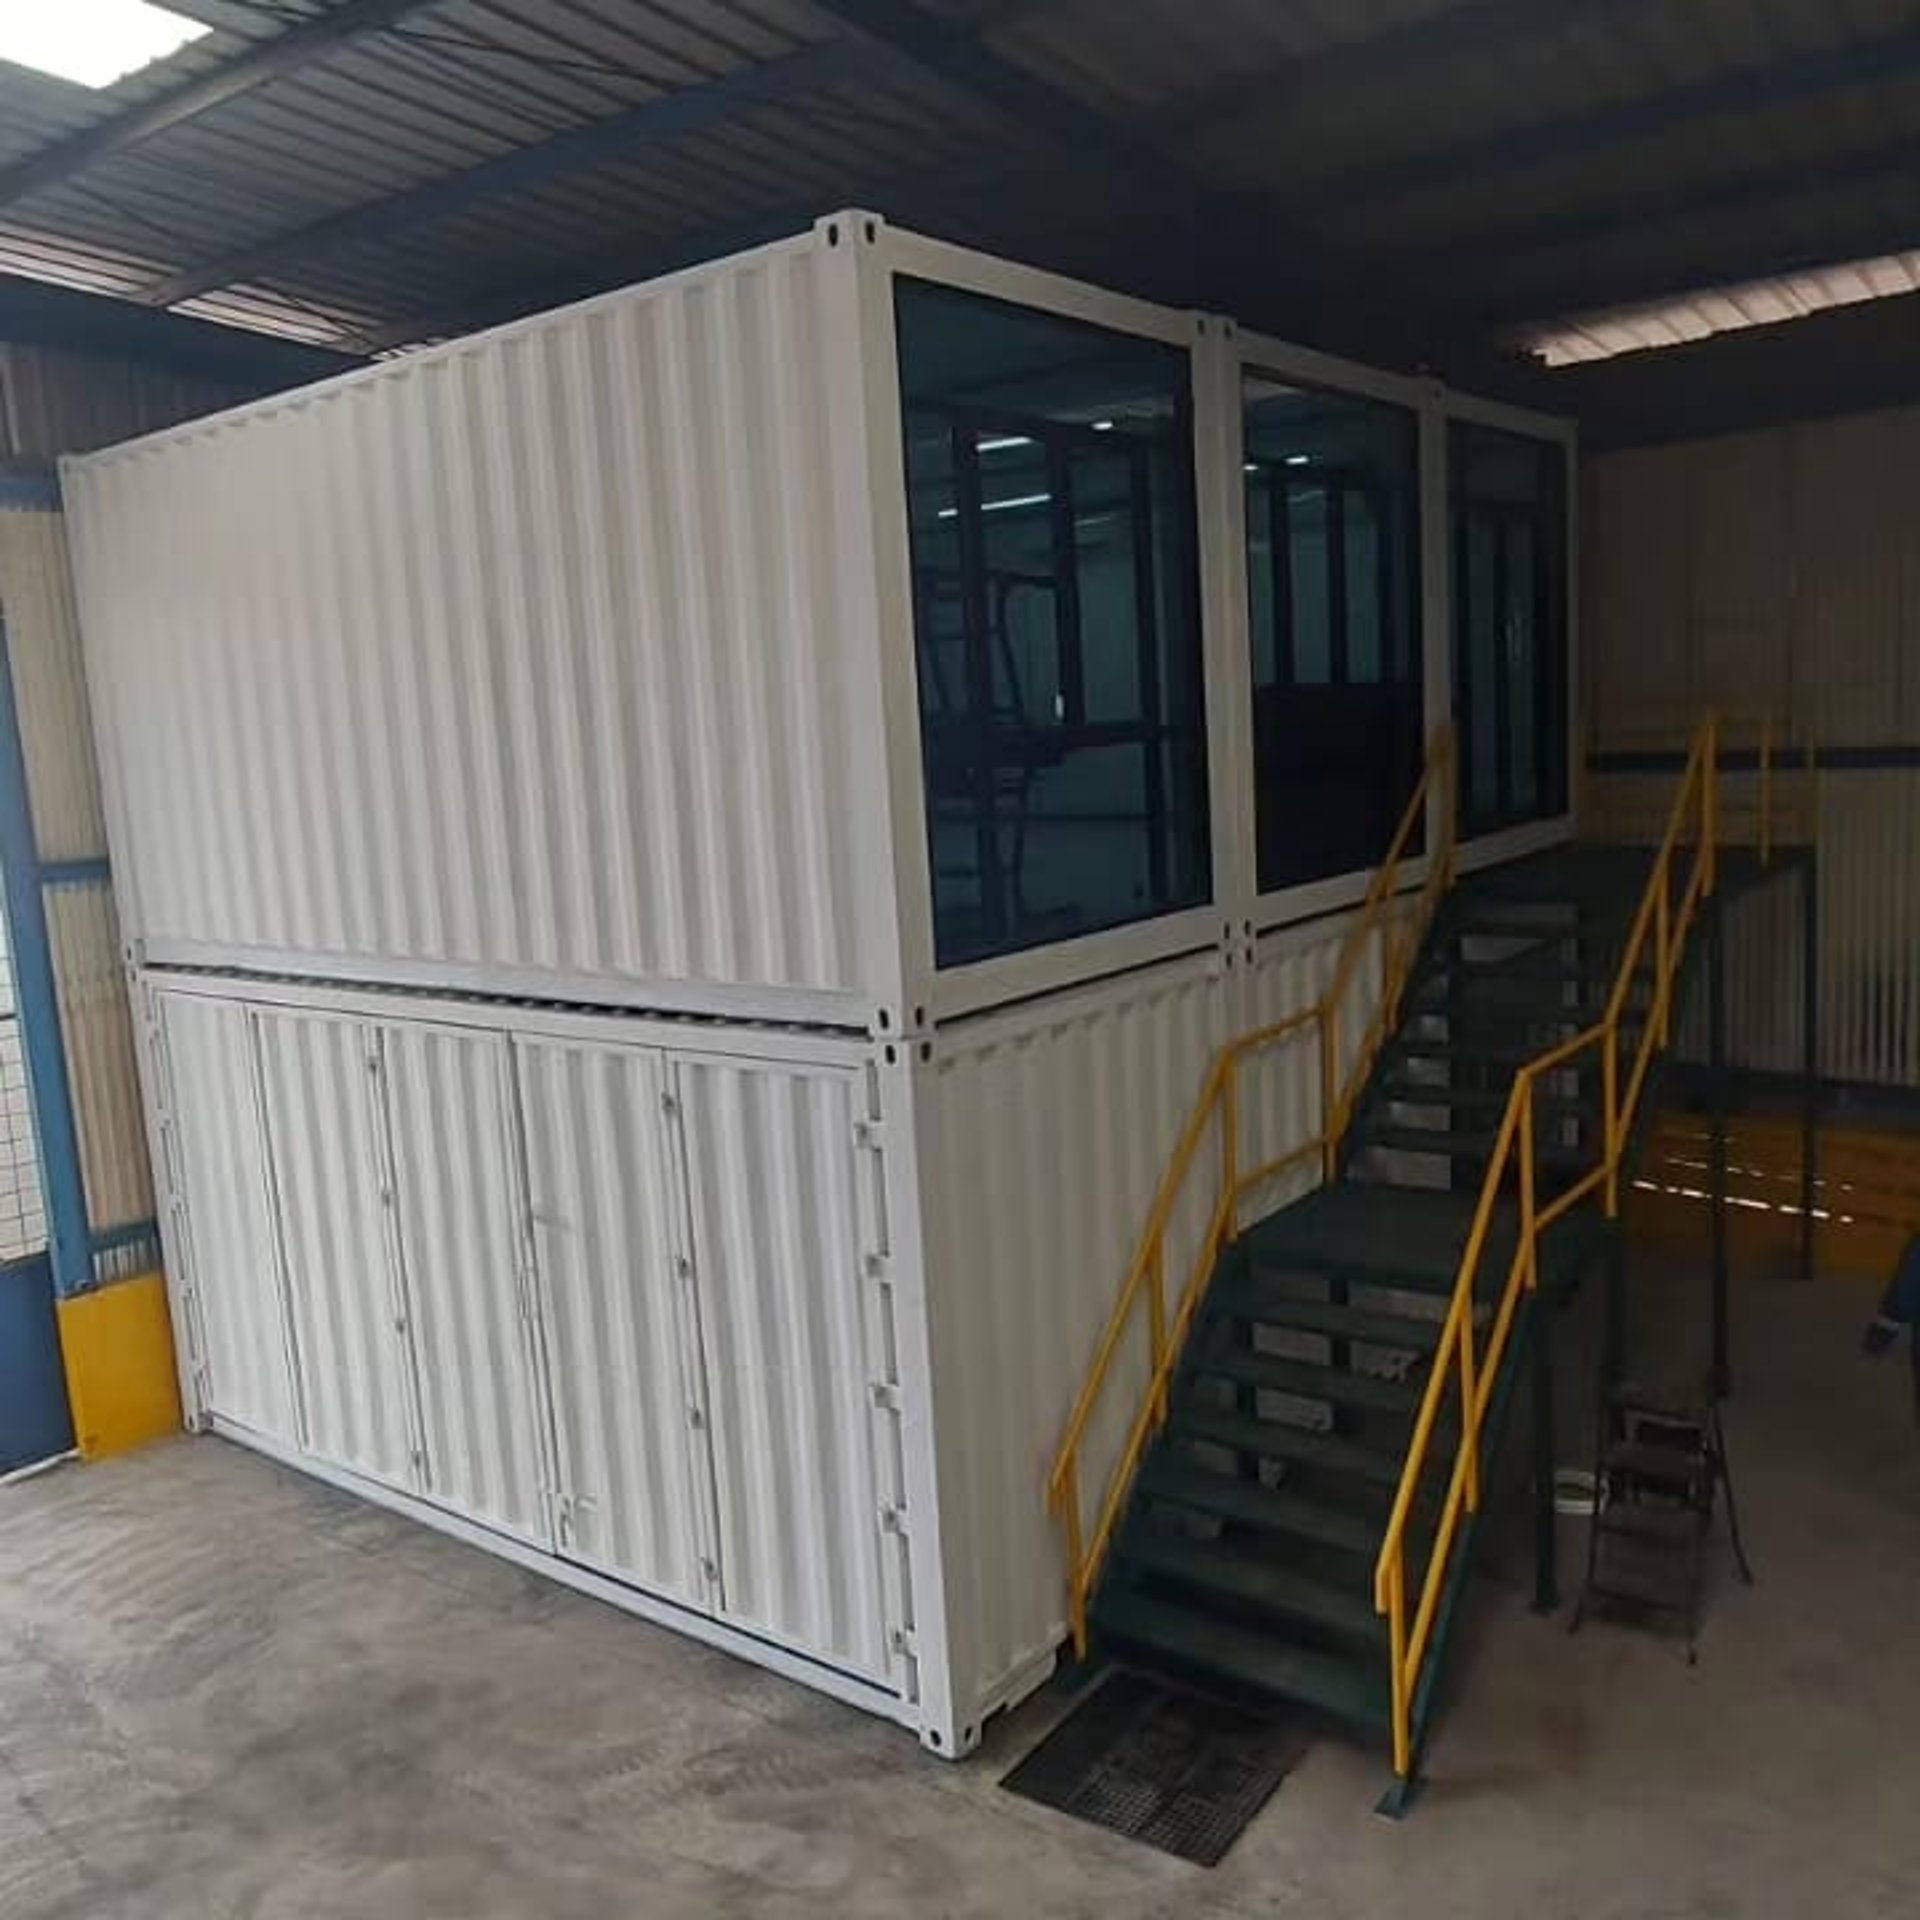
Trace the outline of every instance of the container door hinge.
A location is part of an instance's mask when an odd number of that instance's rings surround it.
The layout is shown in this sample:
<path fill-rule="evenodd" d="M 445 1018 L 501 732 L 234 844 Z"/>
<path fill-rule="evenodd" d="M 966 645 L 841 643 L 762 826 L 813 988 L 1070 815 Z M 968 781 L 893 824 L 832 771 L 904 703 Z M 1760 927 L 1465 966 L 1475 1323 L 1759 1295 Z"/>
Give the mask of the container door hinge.
<path fill-rule="evenodd" d="M 852 1137 L 855 1146 L 860 1149 L 877 1153 L 884 1152 L 886 1137 L 885 1122 L 876 1119 L 863 1118 L 854 1120 L 852 1126 Z"/>
<path fill-rule="evenodd" d="M 870 1393 L 872 1404 L 878 1410 L 898 1414 L 903 1411 L 903 1397 L 899 1383 L 884 1381 L 871 1383 Z"/>
<path fill-rule="evenodd" d="M 910 1629 L 903 1627 L 895 1627 L 889 1633 L 889 1645 L 895 1654 L 908 1659 L 917 1659 L 917 1644 L 916 1637 Z"/>
<path fill-rule="evenodd" d="M 883 1503 L 879 1511 L 879 1522 L 883 1533 L 904 1538 L 908 1533 L 908 1513 L 904 1503 L 891 1504 Z"/>

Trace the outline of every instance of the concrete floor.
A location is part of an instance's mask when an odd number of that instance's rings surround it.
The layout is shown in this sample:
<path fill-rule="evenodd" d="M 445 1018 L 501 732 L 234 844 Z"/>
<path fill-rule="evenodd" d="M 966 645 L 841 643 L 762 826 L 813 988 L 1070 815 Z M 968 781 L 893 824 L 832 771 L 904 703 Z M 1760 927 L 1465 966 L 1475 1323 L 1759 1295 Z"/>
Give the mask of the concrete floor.
<path fill-rule="evenodd" d="M 1219 1870 L 1197 1870 L 1000 1793 L 996 1779 L 1059 1710 L 1044 1698 L 997 1727 L 983 1756 L 957 1768 L 924 1757 L 906 1735 L 336 1494 L 217 1441 L 194 1441 L 0 1490 L 0 1913 L 7 1920 L 330 1920 L 880 1915 L 1131 1916 L 1538 1916 L 1540 1920 L 1910 1916 L 1920 1909 L 1914 1746 L 1920 1723 L 1920 1451 L 1904 1366 L 1868 1367 L 1854 1350 L 1871 1283 L 1755 1281 L 1741 1288 L 1738 1392 L 1728 1423 L 1760 1585 L 1748 1593 L 1719 1572 L 1697 1671 L 1670 1644 L 1599 1623 L 1576 1637 L 1526 1611 L 1522 1566 L 1508 1550 L 1482 1585 L 1456 1703 L 1435 1744 L 1430 1792 L 1404 1825 L 1374 1817 L 1381 1763 L 1330 1739 L 1317 1746 Z"/>

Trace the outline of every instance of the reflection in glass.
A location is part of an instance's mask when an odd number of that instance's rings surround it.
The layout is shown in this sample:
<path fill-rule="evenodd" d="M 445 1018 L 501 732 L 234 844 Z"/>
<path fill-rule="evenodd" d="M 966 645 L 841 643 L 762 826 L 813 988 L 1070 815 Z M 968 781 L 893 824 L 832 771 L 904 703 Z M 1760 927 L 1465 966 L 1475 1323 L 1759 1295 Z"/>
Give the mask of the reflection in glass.
<path fill-rule="evenodd" d="M 1371 867 L 1384 853 L 1420 773 L 1423 729 L 1419 618 L 1418 422 L 1412 411 L 1382 402 L 1249 377 L 1243 389 L 1252 661 L 1258 881 L 1262 892 Z"/>
<path fill-rule="evenodd" d="M 939 965 L 957 965 L 1204 903 L 1210 892 L 1205 745 L 1193 495 L 1190 376 L 1185 352 L 905 278 L 896 294 L 927 817 Z"/>
<path fill-rule="evenodd" d="M 1476 834 L 1564 814 L 1568 806 L 1568 660 L 1565 456 L 1561 446 L 1470 423 L 1454 422 L 1449 439 L 1453 509 L 1455 674 L 1465 832 Z"/>

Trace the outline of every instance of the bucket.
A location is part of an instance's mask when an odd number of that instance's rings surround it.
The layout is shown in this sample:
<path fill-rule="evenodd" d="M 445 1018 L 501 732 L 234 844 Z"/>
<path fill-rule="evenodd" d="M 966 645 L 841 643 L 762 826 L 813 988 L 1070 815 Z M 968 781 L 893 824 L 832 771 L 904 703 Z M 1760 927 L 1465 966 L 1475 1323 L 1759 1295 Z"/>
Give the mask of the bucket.
<path fill-rule="evenodd" d="M 1554 1510 L 1562 1516 L 1590 1520 L 1605 1507 L 1607 1490 L 1603 1479 L 1584 1468 L 1563 1467 L 1556 1470 L 1553 1481 Z"/>

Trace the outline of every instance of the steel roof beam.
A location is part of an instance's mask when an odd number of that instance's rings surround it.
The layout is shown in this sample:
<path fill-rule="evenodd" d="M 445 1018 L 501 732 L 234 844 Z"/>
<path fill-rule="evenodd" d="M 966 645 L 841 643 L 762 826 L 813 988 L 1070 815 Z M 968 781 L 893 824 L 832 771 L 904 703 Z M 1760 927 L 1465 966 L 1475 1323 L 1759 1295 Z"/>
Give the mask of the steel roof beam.
<path fill-rule="evenodd" d="M 1527 125 L 1316 179 L 1314 191 L 1317 202 L 1340 212 L 1427 188 L 1450 188 L 1533 167 L 1558 163 L 1653 136 L 1693 121 L 1758 112 L 1822 94 L 1885 81 L 1920 68 L 1920 30 L 1908 29 L 1875 40 L 1684 86 L 1565 120 Z"/>
<path fill-rule="evenodd" d="M 834 40 L 667 92 L 617 113 L 400 192 L 356 206 L 189 267 L 128 296 L 145 305 L 174 306 L 220 288 L 256 281 L 352 245 L 408 234 L 483 201 L 537 188 L 565 175 L 634 157 L 718 124 L 744 106 L 790 99 L 824 83 L 870 71 L 881 57 Z"/>
<path fill-rule="evenodd" d="M 183 84 L 0 167 L 0 207 L 57 186 L 100 161 L 282 77 L 358 38 L 385 29 L 426 4 L 426 0 L 346 0 L 346 4 L 279 32 Z"/>
<path fill-rule="evenodd" d="M 1392 272 L 1434 276 L 1434 297 L 1472 300 L 1475 274 L 1524 287 L 1529 277 L 1551 287 L 1555 278 L 1552 266 L 1574 248 L 1595 249 L 1636 241 L 1658 245 L 1661 232 L 1697 221 L 1759 213 L 1782 202 L 1808 199 L 1906 175 L 1920 175 L 1920 140 L 1908 138 L 1889 146 L 1862 149 L 1824 161 L 1742 173 L 1690 192 L 1669 187 L 1605 201 L 1587 210 L 1539 215 L 1471 232 L 1458 242 L 1427 245 L 1405 252 L 1395 251 L 1387 265 Z M 1591 287 L 1601 276 L 1589 273 L 1581 277 Z M 1549 264 L 1544 274 L 1536 264 L 1544 257 Z"/>
<path fill-rule="evenodd" d="M 1030 132 L 1043 134 L 1073 148 L 1083 157 L 1194 213 L 1229 206 L 1235 197 L 1220 192 L 1148 140 L 1137 137 L 1102 111 L 1065 92 L 985 45 L 974 31 L 897 0 L 809 0 L 812 7 L 862 44 L 885 50 L 936 82 L 985 104 Z"/>
<path fill-rule="evenodd" d="M 1471 0 L 1470 4 L 1420 16 L 1372 34 L 1276 61 L 1153 115 L 1151 124 L 1164 135 L 1195 135 L 1217 125 L 1286 104 L 1287 98 L 1306 91 L 1370 86 L 1392 81 L 1434 62 L 1471 56 L 1519 39 L 1540 39 L 1590 18 L 1623 12 L 1635 0 L 1562 0 L 1544 10 L 1539 0 Z"/>

